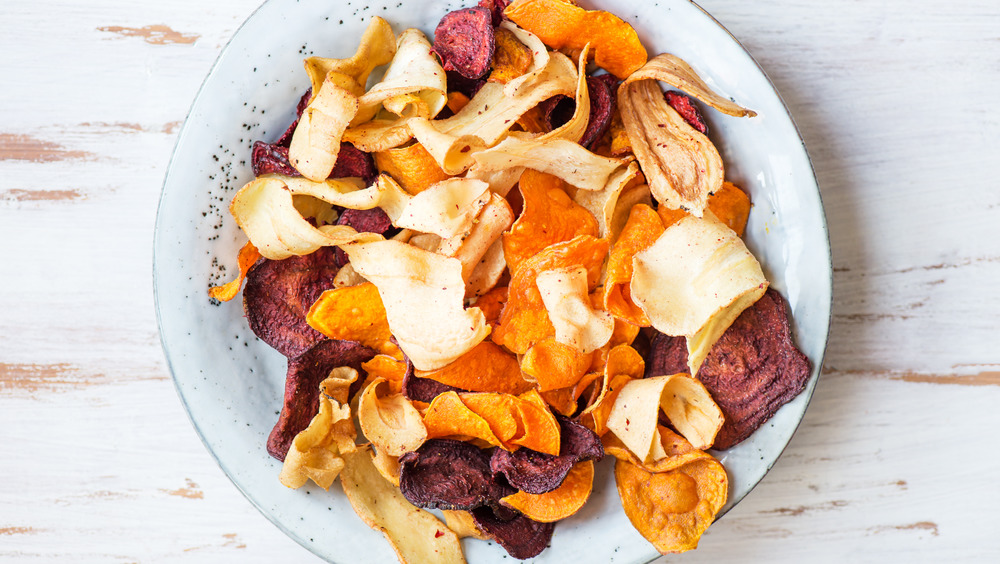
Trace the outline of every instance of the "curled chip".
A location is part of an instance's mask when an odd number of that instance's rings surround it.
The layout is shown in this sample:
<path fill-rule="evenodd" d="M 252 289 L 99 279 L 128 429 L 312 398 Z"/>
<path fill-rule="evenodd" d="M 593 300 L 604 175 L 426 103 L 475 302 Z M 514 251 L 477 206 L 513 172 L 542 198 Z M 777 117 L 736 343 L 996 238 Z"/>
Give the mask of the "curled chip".
<path fill-rule="evenodd" d="M 522 377 L 517 358 L 491 341 L 485 340 L 465 354 L 446 366 L 432 371 L 416 371 L 418 377 L 432 379 L 453 388 L 477 392 L 495 392 L 519 395 L 529 390 L 532 386 Z"/>
<path fill-rule="evenodd" d="M 559 487 L 549 492 L 538 494 L 532 494 L 521 491 L 502 498 L 501 503 L 520 512 L 534 521 L 546 523 L 552 523 L 575 514 L 588 500 L 593 487 L 594 471 L 594 464 L 591 460 L 575 464 Z"/>
<path fill-rule="evenodd" d="M 400 490 L 407 500 L 420 507 L 455 510 L 470 510 L 487 505 L 496 505 L 501 498 L 513 492 L 512 488 L 494 479 L 490 467 L 490 452 L 463 441 L 443 439 L 432 439 L 425 442 L 419 449 L 401 456 Z"/>
<path fill-rule="evenodd" d="M 531 346 L 527 351 L 521 361 L 521 370 L 535 380 L 539 392 L 547 392 L 576 385 L 587 372 L 593 360 L 593 351 L 581 352 L 575 347 L 559 342 L 555 338 L 549 337 Z"/>
<path fill-rule="evenodd" d="M 375 163 L 380 171 L 388 174 L 400 184 L 405 191 L 411 194 L 417 194 L 437 183 L 450 177 L 438 165 L 422 144 L 415 142 L 404 147 L 398 147 L 375 153 Z"/>
<path fill-rule="evenodd" d="M 465 393 L 460 395 L 454 392 L 446 392 L 437 396 L 424 413 L 424 421 L 430 438 L 459 436 L 479 438 L 490 444 L 509 450 L 525 447 L 555 455 L 559 452 L 560 431 L 559 424 L 537 391 L 533 389 L 519 396 L 495 393 Z"/>
<path fill-rule="evenodd" d="M 594 76 L 590 76 L 586 78 L 590 100 L 590 111 L 588 125 L 580 144 L 592 149 L 598 140 L 609 130 L 612 119 L 612 115 L 616 105 L 615 91 L 619 83 L 611 73 Z"/>
<path fill-rule="evenodd" d="M 515 512 L 515 516 L 508 520 L 501 519 L 494 511 L 487 507 L 477 508 L 472 512 L 476 526 L 490 538 L 499 544 L 512 556 L 519 559 L 527 559 L 538 555 L 547 547 L 551 539 L 555 524 L 535 521 L 522 514 Z"/>
<path fill-rule="evenodd" d="M 242 284 L 246 277 L 249 270 L 261 257 L 260 253 L 251 242 L 248 242 L 239 250 L 237 260 L 239 273 L 236 278 L 225 284 L 209 288 L 209 293 L 210 297 L 222 301 L 230 301 L 238 294 Z"/>
<path fill-rule="evenodd" d="M 324 247 L 311 254 L 278 260 L 267 259 L 260 261 L 248 271 L 246 286 L 244 290 L 244 309 L 249 326 L 257 336 L 266 343 L 288 357 L 295 357 L 323 339 L 323 335 L 306 324 L 306 314 L 313 303 L 327 288 L 332 288 L 337 270 L 333 248 Z"/>
<path fill-rule="evenodd" d="M 633 302 L 631 294 L 631 280 L 633 272 L 633 257 L 655 243 L 665 229 L 656 211 L 646 205 L 640 204 L 632 208 L 627 221 L 612 249 L 609 257 L 604 289 L 604 307 L 618 319 L 623 320 L 638 326 L 648 327 L 651 323 L 643 310 Z"/>
<path fill-rule="evenodd" d="M 390 355 L 380 354 L 370 360 L 362 364 L 362 368 L 367 374 L 369 379 L 381 378 L 387 381 L 392 392 L 397 393 L 401 393 L 402 389 L 402 385 L 408 371 L 412 369 L 412 366 L 404 360 L 396 358 Z"/>
<path fill-rule="evenodd" d="M 662 81 L 696 98 L 723 113 L 736 117 L 753 117 L 757 115 L 754 111 L 744 108 L 724 97 L 714 92 L 685 61 L 669 53 L 662 53 L 651 59 L 644 65 L 629 76 L 626 82 L 631 82 L 641 80 L 655 80 Z"/>
<path fill-rule="evenodd" d="M 683 117 L 689 125 L 703 134 L 707 134 L 708 128 L 707 124 L 699 108 L 695 105 L 693 100 L 690 96 L 674 91 L 666 91 L 665 98 L 668 104 Z"/>
<path fill-rule="evenodd" d="M 504 84 L 526 73 L 531 68 L 534 58 L 530 48 L 519 41 L 513 32 L 505 28 L 497 28 L 495 34 L 495 49 L 492 62 L 493 69 L 488 78 L 489 82 L 498 82 Z"/>
<path fill-rule="evenodd" d="M 434 50 L 443 61 L 445 70 L 454 70 L 466 78 L 477 79 L 485 75 L 489 70 L 495 47 L 494 33 L 491 10 L 480 6 L 451 12 L 442 18 L 435 30 L 434 41 Z"/>
<path fill-rule="evenodd" d="M 714 520 L 717 513 L 727 499 L 728 489 L 728 479 L 723 465 L 713 458 L 705 458 L 687 464 L 673 471 L 652 473 L 639 466 L 620 460 L 616 460 L 615 471 L 616 484 L 625 512 L 633 526 L 663 554 L 687 551 L 696 548 L 701 535 Z"/>
<path fill-rule="evenodd" d="M 622 387 L 629 382 L 643 377 L 645 363 L 642 357 L 631 346 L 622 344 L 614 347 L 608 352 L 603 372 L 603 377 L 600 387 L 595 389 L 596 396 L 583 411 L 581 421 L 601 437 L 607 430 L 606 423 L 611 410 Z"/>
<path fill-rule="evenodd" d="M 728 449 L 747 438 L 782 406 L 800 393 L 805 387 L 810 375 L 809 361 L 795 346 L 791 339 L 787 309 L 784 299 L 775 290 L 769 290 L 755 304 L 743 312 L 715 344 L 698 372 L 698 379 L 704 384 L 720 407 L 726 420 L 716 438 L 715 449 Z M 666 372 L 687 364 L 687 347 L 682 337 L 674 338 L 659 334 L 652 339 L 648 373 L 652 374 Z"/>
<path fill-rule="evenodd" d="M 530 494 L 541 494 L 558 488 L 576 463 L 587 460 L 601 460 L 605 454 L 600 438 L 589 429 L 565 417 L 556 417 L 560 425 L 560 451 L 558 456 L 523 448 L 513 452 L 495 448 L 490 462 L 490 466 L 494 474 L 503 474 L 509 483 L 517 489 Z"/>
<path fill-rule="evenodd" d="M 612 335 L 614 328 L 614 319 L 608 312 L 593 308 L 591 299 L 588 293 L 587 270 L 582 266 L 542 271 L 536 278 L 536 285 L 555 331 L 555 337 L 558 342 L 571 346 L 581 353 L 589 353 L 605 345 Z"/>
<path fill-rule="evenodd" d="M 356 341 L 383 354 L 391 354 L 398 349 L 390 341 L 391 334 L 384 307 L 376 287 L 370 283 L 364 283 L 359 285 L 327 290 L 314 302 L 305 317 L 310 326 L 332 339 Z"/>
<path fill-rule="evenodd" d="M 723 187 L 708 197 L 708 211 L 718 220 L 734 231 L 738 236 L 742 237 L 745 230 L 751 207 L 751 203 L 748 195 L 734 184 L 727 181 L 723 183 Z M 686 211 L 671 209 L 665 206 L 660 206 L 657 211 L 660 217 L 664 227 L 669 227 L 689 215 Z"/>
<path fill-rule="evenodd" d="M 358 420 L 365 436 L 380 453 L 397 457 L 416 449 L 425 441 L 427 433 L 420 414 L 412 404 L 401 394 L 392 392 L 386 380 L 376 379 L 363 391 L 358 406 Z"/>
<path fill-rule="evenodd" d="M 319 384 L 328 377 L 334 368 L 347 367 L 359 370 L 362 364 L 375 356 L 375 351 L 354 342 L 347 341 L 323 340 L 300 355 L 289 361 L 282 408 L 277 422 L 270 434 L 267 443 L 267 451 L 275 458 L 283 461 L 294 437 L 308 426 L 309 422 L 319 409 Z M 346 404 L 348 398 L 344 398 L 341 403 Z"/>

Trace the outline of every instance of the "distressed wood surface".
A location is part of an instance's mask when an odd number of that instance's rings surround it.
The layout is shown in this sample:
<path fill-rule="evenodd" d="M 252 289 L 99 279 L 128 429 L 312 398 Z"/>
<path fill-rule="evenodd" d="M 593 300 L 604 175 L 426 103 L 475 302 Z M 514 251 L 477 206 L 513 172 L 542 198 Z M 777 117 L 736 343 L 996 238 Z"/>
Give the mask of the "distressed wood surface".
<path fill-rule="evenodd" d="M 706 534 L 698 551 L 664 560 L 688 562 L 1000 561 L 997 429 L 1000 425 L 1000 298 L 1000 186 L 994 176 L 1000 142 L 1000 5 L 995 0 L 831 2 L 706 0 L 700 3 L 738 37 L 775 82 L 801 130 L 818 175 L 830 229 L 835 271 L 835 297 L 831 335 L 822 377 L 804 421 L 786 452 L 757 489 Z M 0 14 L 0 331 L 0 562 L 313 562 L 318 560 L 262 517 L 227 480 L 194 433 L 172 386 L 157 336 L 151 289 L 152 229 L 160 187 L 175 136 L 201 81 L 224 44 L 259 0 L 38 2 L 5 2 Z"/>

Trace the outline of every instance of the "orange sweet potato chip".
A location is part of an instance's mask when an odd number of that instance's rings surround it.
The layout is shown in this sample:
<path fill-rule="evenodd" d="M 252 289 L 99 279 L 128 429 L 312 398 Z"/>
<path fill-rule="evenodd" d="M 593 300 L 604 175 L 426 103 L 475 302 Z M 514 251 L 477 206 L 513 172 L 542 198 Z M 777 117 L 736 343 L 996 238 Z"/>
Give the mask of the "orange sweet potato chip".
<path fill-rule="evenodd" d="M 576 513 L 588 500 L 593 487 L 594 471 L 594 461 L 588 460 L 575 464 L 558 488 L 549 492 L 541 494 L 530 494 L 520 491 L 514 494 L 501 498 L 500 503 L 519 511 L 534 521 L 549 523 L 568 517 Z"/>
<path fill-rule="evenodd" d="M 471 98 L 460 92 L 449 92 L 446 105 L 452 112 L 456 114 L 462 110 L 469 102 Z"/>
<path fill-rule="evenodd" d="M 531 384 L 522 377 L 517 358 L 491 341 L 485 340 L 451 363 L 442 368 L 431 371 L 416 371 L 417 376 L 434 380 L 453 387 L 475 392 L 495 392 L 511 394 L 519 394 L 531 389 Z"/>
<path fill-rule="evenodd" d="M 615 473 L 617 487 L 625 512 L 634 527 L 663 554 L 681 552 L 696 548 L 701 535 L 714 520 L 717 513 L 727 499 L 728 479 L 723 465 L 713 458 L 705 458 L 684 465 L 672 471 L 652 473 L 637 465 L 620 460 L 616 460 Z"/>
<path fill-rule="evenodd" d="M 582 265 L 587 269 L 588 288 L 593 291 L 599 278 L 608 246 L 607 242 L 590 235 L 583 235 L 570 240 L 551 245 L 523 262 L 513 275 L 509 287 L 508 300 L 500 319 L 500 323 L 492 333 L 493 341 L 506 347 L 516 354 L 525 354 L 531 345 L 555 333 L 535 281 L 539 272 L 546 270 Z"/>
<path fill-rule="evenodd" d="M 399 183 L 402 188 L 411 194 L 418 194 L 438 182 L 450 178 L 440 167 L 423 145 L 417 142 L 407 146 L 394 148 L 374 153 L 374 159 L 378 170 L 388 174 Z"/>
<path fill-rule="evenodd" d="M 751 204 L 749 197 L 744 191 L 734 184 L 728 181 L 723 183 L 722 188 L 709 196 L 708 201 L 708 209 L 721 221 L 742 237 L 748 220 Z M 690 214 L 680 209 L 671 209 L 666 206 L 660 206 L 657 211 L 664 226 L 668 227 Z"/>
<path fill-rule="evenodd" d="M 504 286 L 497 286 L 476 299 L 472 306 L 480 308 L 486 318 L 488 324 L 495 329 L 500 319 L 501 314 L 508 297 L 508 287 Z"/>
<path fill-rule="evenodd" d="M 575 386 L 586 373 L 592 364 L 593 352 L 581 353 L 574 347 L 556 341 L 552 336 L 535 344 L 528 349 L 521 362 L 521 370 L 536 380 L 539 392 L 543 392 Z"/>
<path fill-rule="evenodd" d="M 560 425 L 537 390 L 532 389 L 527 392 L 518 396 L 516 406 L 521 424 L 521 434 L 511 439 L 511 444 L 525 447 L 535 451 L 559 456 L 560 450 Z"/>
<path fill-rule="evenodd" d="M 310 326 L 331 339 L 356 341 L 381 353 L 393 355 L 398 354 L 398 348 L 390 342 L 391 333 L 382 301 L 374 284 L 366 283 L 359 285 L 327 290 L 312 305 L 305 319 Z"/>
<path fill-rule="evenodd" d="M 630 283 L 632 276 L 634 255 L 652 245 L 663 232 L 664 228 L 660 218 L 652 208 L 643 204 L 633 206 L 625 226 L 610 253 L 604 290 L 604 306 L 615 318 L 643 327 L 649 326 L 650 322 L 644 311 L 631 300 Z"/>
<path fill-rule="evenodd" d="M 438 394 L 425 411 L 423 415 L 428 434 L 428 439 L 448 437 L 473 437 L 481 439 L 494 446 L 503 446 L 502 441 L 495 435 L 487 421 L 469 408 L 465 404 L 457 393 L 453 391 Z"/>
<path fill-rule="evenodd" d="M 495 29 L 495 48 L 492 60 L 493 69 L 488 78 L 488 82 L 498 82 L 504 84 L 524 74 L 531 68 L 534 58 L 531 49 L 519 41 L 511 30 L 500 27 Z"/>
<path fill-rule="evenodd" d="M 607 432 L 607 420 L 619 392 L 629 381 L 644 377 L 645 363 L 642 357 L 635 349 L 628 345 L 617 345 L 609 351 L 603 373 L 603 380 L 600 388 L 595 389 L 596 396 L 583 411 L 581 422 L 600 436 Z"/>
<path fill-rule="evenodd" d="M 466 393 L 446 392 L 438 395 L 431 403 L 424 414 L 424 423 L 428 432 L 428 438 L 455 437 L 471 437 L 511 451 L 523 446 L 539 452 L 558 455 L 560 443 L 560 429 L 558 423 L 537 391 L 532 390 L 519 396 L 496 393 Z"/>
<path fill-rule="evenodd" d="M 402 382 L 407 370 L 407 364 L 405 361 L 386 354 L 378 354 L 370 360 L 361 364 L 362 369 L 368 374 L 368 379 L 375 380 L 373 379 L 382 378 L 386 380 L 392 393 L 401 393 L 402 387 Z"/>
<path fill-rule="evenodd" d="M 559 177 L 527 168 L 520 177 L 519 189 L 523 199 L 523 211 L 507 233 L 503 234 L 504 255 L 510 270 L 513 274 L 524 261 L 550 245 L 582 235 L 598 236 L 598 222 L 588 210 L 572 201 L 565 189 L 566 185 Z"/>
<path fill-rule="evenodd" d="M 525 0 L 510 5 L 504 12 L 508 18 L 524 29 L 533 33 L 545 44 L 554 49 L 580 50 L 589 43 L 594 53 L 596 64 L 622 80 L 647 62 L 647 53 L 633 28 L 618 17 L 608 12 L 598 10 L 588 11 L 565 0 Z"/>
<path fill-rule="evenodd" d="M 262 256 L 254 245 L 248 241 L 239 251 L 237 259 L 239 271 L 237 278 L 223 285 L 211 287 L 209 290 L 210 297 L 225 302 L 232 300 L 239 292 L 242 284 L 249 270 L 256 262 Z"/>

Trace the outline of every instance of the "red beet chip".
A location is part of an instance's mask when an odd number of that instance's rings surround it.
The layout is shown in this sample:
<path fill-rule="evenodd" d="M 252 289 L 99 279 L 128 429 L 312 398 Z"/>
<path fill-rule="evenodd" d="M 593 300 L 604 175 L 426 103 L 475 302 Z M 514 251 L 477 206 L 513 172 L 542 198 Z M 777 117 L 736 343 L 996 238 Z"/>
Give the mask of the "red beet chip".
<path fill-rule="evenodd" d="M 470 510 L 487 505 L 499 506 L 499 499 L 515 492 L 509 486 L 494 478 L 489 466 L 490 452 L 463 441 L 444 439 L 430 439 L 415 451 L 404 454 L 400 459 L 400 490 L 406 499 L 418 507 L 457 510 Z"/>
<path fill-rule="evenodd" d="M 487 81 L 484 79 L 470 79 L 463 76 L 458 71 L 446 71 L 447 88 L 449 92 L 457 92 L 462 94 L 469 98 L 473 98 Z M 447 116 L 443 115 L 443 110 L 437 117 L 444 120 Z"/>
<path fill-rule="evenodd" d="M 310 86 L 299 101 L 296 108 L 296 118 L 290 126 L 285 131 L 279 139 L 274 144 L 279 145 L 286 147 L 290 146 L 292 136 L 300 118 L 304 110 L 307 106 L 312 96 L 312 90 Z"/>
<path fill-rule="evenodd" d="M 306 428 L 319 409 L 319 385 L 329 374 L 332 369 L 343 366 L 349 366 L 359 371 L 359 378 L 352 386 L 352 394 L 356 392 L 365 377 L 360 365 L 377 355 L 377 351 L 363 346 L 357 342 L 325 339 L 288 362 L 283 405 L 278 421 L 270 433 L 267 443 L 267 450 L 271 456 L 283 461 L 295 436 Z"/>
<path fill-rule="evenodd" d="M 703 134 L 707 134 L 708 128 L 707 124 L 700 110 L 695 104 L 693 99 L 689 95 L 674 91 L 666 91 L 665 98 L 668 104 L 682 116 L 688 124 Z"/>
<path fill-rule="evenodd" d="M 322 334 L 308 326 L 305 319 L 308 310 L 323 291 L 333 287 L 333 280 L 338 270 L 333 247 L 323 247 L 308 255 L 292 257 L 281 260 L 260 259 L 248 272 L 244 292 L 244 309 L 249 326 L 260 339 L 289 358 L 294 358 L 324 338 Z"/>
<path fill-rule="evenodd" d="M 492 18 L 492 25 L 495 27 L 499 26 L 505 18 L 503 12 L 510 3 L 510 0 L 480 0 L 477 6 L 490 10 Z"/>
<path fill-rule="evenodd" d="M 600 460 L 605 454 L 600 438 L 589 429 L 565 417 L 557 416 L 561 429 L 559 457 L 525 448 L 521 448 L 514 452 L 509 452 L 503 449 L 495 449 L 490 462 L 491 470 L 496 474 L 503 474 L 509 483 L 516 488 L 530 494 L 542 494 L 558 488 L 576 463 L 585 460 Z"/>
<path fill-rule="evenodd" d="M 252 147 L 251 156 L 251 164 L 253 173 L 255 177 L 273 173 L 289 176 L 301 176 L 299 172 L 293 167 L 289 161 L 288 152 L 288 147 L 277 144 L 271 144 L 260 141 L 255 141 Z"/>
<path fill-rule="evenodd" d="M 448 13 L 440 21 L 435 30 L 434 49 L 444 64 L 444 70 L 454 70 L 469 79 L 477 79 L 482 77 L 489 71 L 495 47 L 494 31 L 491 10 L 478 6 Z"/>
<path fill-rule="evenodd" d="M 809 359 L 792 343 L 787 306 L 782 296 L 769 288 L 762 298 L 742 313 L 715 344 L 699 370 L 697 377 L 707 388 L 723 412 L 725 423 L 718 434 L 713 449 L 727 449 L 746 439 L 781 407 L 803 391 L 811 374 Z M 647 376 L 688 372 L 686 339 L 658 334 L 652 339 L 650 355 L 647 359 Z"/>
<path fill-rule="evenodd" d="M 589 147 L 606 132 L 611 123 L 612 113 L 615 103 L 615 89 L 618 82 L 612 75 L 607 74 L 597 76 L 587 77 L 587 84 L 590 101 L 590 108 L 587 127 L 579 143 L 585 147 Z M 540 108 L 550 129 L 554 129 L 568 122 L 572 117 L 576 107 L 574 98 L 562 95 L 546 99 L 540 104 Z"/>
<path fill-rule="evenodd" d="M 378 174 L 373 158 L 370 154 L 362 151 L 358 149 L 351 144 L 346 142 L 342 142 L 334 168 L 328 178 L 360 177 L 365 181 L 366 185 L 371 185 L 375 180 Z"/>
<path fill-rule="evenodd" d="M 489 507 L 482 507 L 471 511 L 477 527 L 501 546 L 513 557 L 521 560 L 537 556 L 549 545 L 556 523 L 543 523 L 535 521 L 519 513 L 513 519 L 503 520 L 497 517 Z"/>
<path fill-rule="evenodd" d="M 418 377 L 409 372 L 404 377 L 402 384 L 402 392 L 404 396 L 412 401 L 418 401 L 429 403 L 438 395 L 450 391 L 454 391 L 460 393 L 467 391 L 450 386 L 429 378 Z"/>
<path fill-rule="evenodd" d="M 365 210 L 345 209 L 338 218 L 337 225 L 344 225 L 349 226 L 360 232 L 368 232 L 380 234 L 384 234 L 393 227 L 390 219 L 384 211 L 378 207 Z M 337 246 L 335 253 L 336 264 L 338 268 L 346 264 L 349 260 L 346 253 Z"/>

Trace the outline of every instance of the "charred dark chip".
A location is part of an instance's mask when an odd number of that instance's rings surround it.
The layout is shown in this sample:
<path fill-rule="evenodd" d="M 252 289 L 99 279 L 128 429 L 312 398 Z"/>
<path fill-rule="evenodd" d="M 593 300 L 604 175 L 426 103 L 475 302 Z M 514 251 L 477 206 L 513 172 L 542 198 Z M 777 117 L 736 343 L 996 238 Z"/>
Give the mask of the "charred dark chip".
<path fill-rule="evenodd" d="M 351 144 L 346 142 L 342 142 L 334 168 L 329 177 L 334 178 L 359 177 L 363 179 L 367 185 L 371 185 L 375 180 L 378 174 L 373 157 L 369 154 L 358 149 Z"/>
<path fill-rule="evenodd" d="M 549 545 L 556 523 L 543 523 L 535 521 L 519 513 L 513 519 L 503 520 L 497 517 L 489 507 L 482 507 L 472 511 L 472 516 L 477 527 L 488 536 L 503 547 L 513 557 L 521 560 L 537 556 Z"/>
<path fill-rule="evenodd" d="M 282 408 L 278 421 L 270 433 L 267 443 L 267 450 L 271 456 L 283 461 L 295 436 L 306 428 L 319 409 L 319 385 L 329 374 L 332 369 L 344 366 L 349 366 L 359 371 L 359 378 L 355 383 L 359 389 L 364 377 L 360 364 L 373 358 L 377 352 L 356 342 L 326 339 L 321 341 L 298 356 L 289 360 Z"/>
<path fill-rule="evenodd" d="M 299 119 L 312 97 L 312 90 L 310 86 L 299 101 L 296 108 L 296 118 L 275 143 L 276 145 L 280 145 L 286 147 L 290 147 L 291 139 L 297 126 Z"/>
<path fill-rule="evenodd" d="M 682 116 L 688 124 L 703 134 L 707 134 L 708 129 L 707 124 L 700 110 L 690 96 L 676 91 L 666 91 L 665 98 L 668 104 Z"/>
<path fill-rule="evenodd" d="M 384 234 L 393 227 L 390 219 L 384 211 L 378 207 L 365 210 L 358 210 L 350 209 L 344 210 L 338 218 L 337 225 L 344 225 L 349 226 L 360 232 L 368 232 L 380 234 Z M 336 264 L 338 268 L 346 264 L 349 260 L 346 253 L 337 246 L 335 253 Z"/>
<path fill-rule="evenodd" d="M 495 28 L 500 25 L 504 19 L 504 11 L 510 3 L 510 0 L 480 0 L 477 6 L 490 10 L 492 18 L 492 24 Z"/>
<path fill-rule="evenodd" d="M 496 449 L 490 461 L 491 469 L 495 474 L 503 474 L 512 486 L 527 493 L 538 494 L 549 492 L 559 487 L 573 466 L 578 462 L 585 460 L 600 460 L 605 454 L 600 438 L 589 429 L 567 418 L 558 416 L 561 432 L 559 457 L 525 448 L 521 448 L 514 452 L 509 452 L 503 449 Z"/>
<path fill-rule="evenodd" d="M 499 499 L 516 491 L 501 480 L 495 480 L 489 466 L 490 452 L 463 441 L 444 439 L 430 439 L 415 451 L 404 454 L 400 459 L 400 490 L 406 499 L 418 507 L 457 510 L 471 510 L 485 505 L 499 506 Z"/>
<path fill-rule="evenodd" d="M 446 71 L 447 85 L 448 92 L 457 92 L 462 94 L 469 98 L 473 98 L 487 81 L 484 79 L 470 79 L 463 76 L 456 71 Z M 439 119 L 445 119 L 444 110 L 438 116 Z"/>
<path fill-rule="evenodd" d="M 260 141 L 255 141 L 252 147 L 251 156 L 251 164 L 253 173 L 255 177 L 273 173 L 289 176 L 301 176 L 299 172 L 293 167 L 289 161 L 289 151 L 288 147 L 277 144 L 271 144 Z"/>
<path fill-rule="evenodd" d="M 445 70 L 454 70 L 469 79 L 477 79 L 483 77 L 489 70 L 495 47 L 494 31 L 491 10 L 478 6 L 448 13 L 440 21 L 435 30 L 434 50 L 441 59 Z"/>
<path fill-rule="evenodd" d="M 333 247 L 323 247 L 308 255 L 292 257 L 281 260 L 260 259 L 248 272 L 244 292 L 244 309 L 249 326 L 260 339 L 289 358 L 297 356 L 324 338 L 322 334 L 310 327 L 305 320 L 308 310 L 324 290 L 333 288 L 333 280 L 338 270 L 335 261 L 335 253 Z"/>
<path fill-rule="evenodd" d="M 769 288 L 762 298 L 742 313 L 715 344 L 699 370 L 697 377 L 707 388 L 723 412 L 726 421 L 717 436 L 713 449 L 727 449 L 746 439 L 782 406 L 803 391 L 811 374 L 809 360 L 792 342 L 786 302 L 778 292 Z M 647 358 L 647 376 L 688 372 L 686 338 L 657 334 L 652 340 L 650 354 Z"/>

